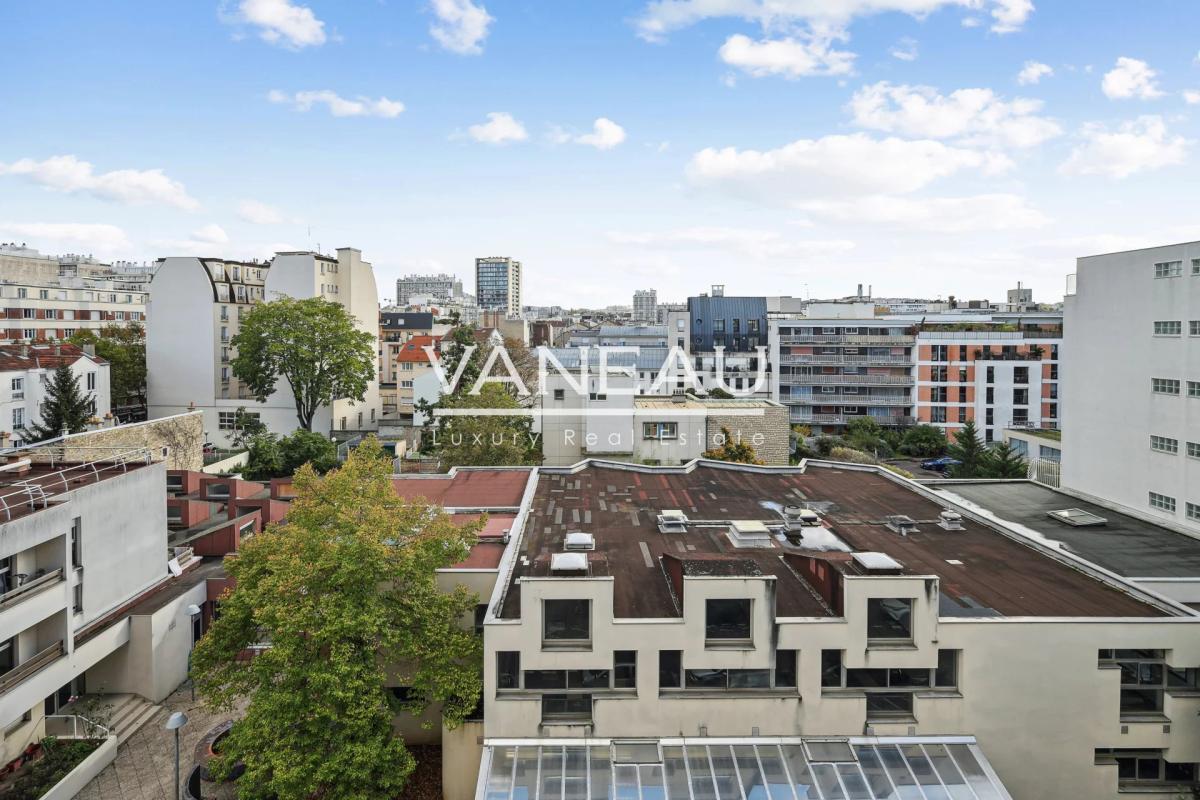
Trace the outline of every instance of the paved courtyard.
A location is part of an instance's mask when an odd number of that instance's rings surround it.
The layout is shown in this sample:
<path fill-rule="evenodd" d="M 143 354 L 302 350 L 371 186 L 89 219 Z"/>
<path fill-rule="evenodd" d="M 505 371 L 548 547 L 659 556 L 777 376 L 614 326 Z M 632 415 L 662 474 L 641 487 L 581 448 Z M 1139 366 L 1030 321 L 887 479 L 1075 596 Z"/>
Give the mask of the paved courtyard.
<path fill-rule="evenodd" d="M 175 711 L 183 711 L 190 721 L 181 731 L 180 759 L 181 781 L 185 780 L 193 764 L 193 752 L 200 739 L 220 723 L 231 718 L 229 714 L 212 715 L 198 700 L 192 702 L 189 688 L 174 691 L 162 704 L 163 708 L 129 739 L 120 744 L 115 761 L 77 795 L 77 800 L 174 800 L 174 736 L 163 727 L 170 714 Z"/>

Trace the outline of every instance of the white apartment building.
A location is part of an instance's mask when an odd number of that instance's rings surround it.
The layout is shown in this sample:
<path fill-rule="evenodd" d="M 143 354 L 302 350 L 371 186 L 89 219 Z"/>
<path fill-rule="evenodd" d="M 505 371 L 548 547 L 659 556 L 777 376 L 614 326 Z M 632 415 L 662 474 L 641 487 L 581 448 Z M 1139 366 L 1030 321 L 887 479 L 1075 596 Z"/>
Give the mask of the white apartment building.
<path fill-rule="evenodd" d="M 633 292 L 632 315 L 633 320 L 638 321 L 654 323 L 658 321 L 657 314 L 657 292 L 653 289 L 640 289 Z"/>
<path fill-rule="evenodd" d="M 1079 258 L 1075 275 L 1070 276 L 1064 306 L 1066 329 L 1064 379 L 1066 385 L 1062 440 L 1063 447 L 1062 486 L 1109 502 L 1134 509 L 1194 532 L 1200 532 L 1200 241 L 1182 244 Z"/>
<path fill-rule="evenodd" d="M 810 462 L 801 468 L 757 467 L 711 462 L 659 468 L 590 460 L 570 467 L 538 469 L 514 521 L 484 622 L 484 744 L 475 800 L 547 797 L 716 798 L 1013 798 L 1040 800 L 1184 797 L 1196 787 L 1200 745 L 1200 614 L 931 490 L 871 466 Z"/>
<path fill-rule="evenodd" d="M 456 276 L 443 273 L 432 275 L 410 275 L 397 279 L 395 305 L 406 306 L 414 302 L 414 298 L 420 299 L 423 304 L 428 301 L 445 303 L 460 302 L 464 300 L 463 284 L 461 279 Z"/>
<path fill-rule="evenodd" d="M 232 345 L 241 320 L 256 303 L 283 295 L 300 299 L 318 296 L 344 305 L 357 321 L 358 328 L 379 339 L 378 296 L 372 267 L 355 248 L 339 248 L 336 257 L 312 252 L 280 252 L 269 262 L 241 262 L 191 257 L 163 258 L 151 286 L 151 309 L 147 330 L 149 418 L 168 416 L 193 408 L 205 412 L 205 428 L 211 441 L 229 443 L 237 407 L 257 415 L 274 433 L 289 434 L 298 426 L 291 390 L 283 380 L 265 403 L 258 403 L 232 373 L 231 363 L 236 354 Z M 377 374 L 362 402 L 340 399 L 318 412 L 313 422 L 313 430 L 330 434 L 378 429 L 379 401 Z"/>
<path fill-rule="evenodd" d="M 476 259 L 476 305 L 480 311 L 500 309 L 509 317 L 520 317 L 522 308 L 522 263 L 508 257 L 486 257 Z"/>
<path fill-rule="evenodd" d="M 187 606 L 204 601 L 205 585 L 190 578 L 199 564 L 186 552 L 168 552 L 165 493 L 166 465 L 147 449 L 90 448 L 87 462 L 64 461 L 64 452 L 54 444 L 9 453 L 0 470 L 0 761 L 4 765 L 48 733 L 51 723 L 70 697 L 86 692 L 135 693 L 158 703 L 184 680 L 194 633 Z M 167 565 L 174 555 L 183 570 L 174 578 Z"/>
<path fill-rule="evenodd" d="M 64 363 L 70 366 L 81 391 L 92 399 L 92 415 L 102 420 L 111 414 L 110 383 L 110 364 L 83 349 L 71 344 L 36 344 L 32 345 L 0 345 L 0 450 L 24 445 L 27 432 L 42 422 L 41 407 L 47 395 L 47 385 L 57 367 Z"/>

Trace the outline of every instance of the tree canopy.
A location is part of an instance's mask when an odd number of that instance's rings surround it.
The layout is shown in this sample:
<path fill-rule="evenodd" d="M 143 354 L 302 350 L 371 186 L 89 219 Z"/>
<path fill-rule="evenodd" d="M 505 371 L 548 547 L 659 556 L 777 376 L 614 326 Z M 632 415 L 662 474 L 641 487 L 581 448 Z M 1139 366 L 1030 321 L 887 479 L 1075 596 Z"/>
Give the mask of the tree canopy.
<path fill-rule="evenodd" d="M 348 398 L 362 402 L 370 383 L 376 375 L 376 336 L 357 329 L 355 320 L 343 306 L 320 297 L 300 299 L 282 298 L 255 306 L 241 322 L 239 333 L 233 337 L 232 344 L 238 350 L 231 366 L 234 375 L 245 383 L 257 401 L 263 402 L 276 391 L 279 379 L 286 381 L 294 394 L 297 417 L 301 428 L 311 431 L 313 418 L 317 410 L 337 399 Z"/>
<path fill-rule="evenodd" d="M 904 433 L 898 449 L 903 454 L 915 457 L 926 458 L 939 456 L 945 452 L 948 444 L 946 436 L 942 429 L 936 426 L 927 424 L 920 424 L 907 429 Z"/>
<path fill-rule="evenodd" d="M 535 465 L 542 462 L 541 439 L 533 431 L 532 418 L 526 415 L 467 414 L 440 417 L 434 433 L 428 434 L 433 452 L 439 456 L 443 467 L 460 466 Z M 446 396 L 438 403 L 437 408 L 451 410 L 518 410 L 519 405 L 511 392 L 504 385 L 489 383 L 483 385 L 478 396 L 467 393 Z"/>
<path fill-rule="evenodd" d="M 748 441 L 733 436 L 727 427 L 722 426 L 721 431 L 723 442 L 717 447 L 704 451 L 703 458 L 737 463 L 754 464 L 764 464 L 757 456 L 755 449 Z"/>
<path fill-rule="evenodd" d="M 96 332 L 86 329 L 78 331 L 67 340 L 79 346 L 93 345 L 97 356 L 109 362 L 111 404 L 115 407 L 126 406 L 145 407 L 147 403 L 146 390 L 147 375 L 146 364 L 145 332 L 143 326 L 136 324 L 125 325 L 109 324 Z"/>
<path fill-rule="evenodd" d="M 93 395 L 80 389 L 78 378 L 69 365 L 64 363 L 59 365 L 52 374 L 46 388 L 46 395 L 40 406 L 40 421 L 29 428 L 28 438 L 34 441 L 42 441 L 60 436 L 63 432 L 76 433 L 83 431 L 93 415 Z"/>
<path fill-rule="evenodd" d="M 987 449 L 984 454 L 979 477 L 1007 479 L 1019 479 L 1028 477 L 1028 465 L 1022 455 L 1015 450 L 1009 442 L 1001 442 Z"/>
<path fill-rule="evenodd" d="M 247 464 L 241 472 L 246 479 L 259 481 L 294 475 L 304 464 L 309 464 L 318 473 L 324 473 L 338 466 L 337 447 L 333 441 L 319 433 L 299 429 L 282 438 L 262 430 L 247 440 L 249 450 Z"/>
<path fill-rule="evenodd" d="M 392 486 L 390 461 L 373 439 L 366 440 L 341 467 L 322 477 L 306 466 L 295 477 L 296 496 L 286 520 L 243 542 L 240 551 L 225 561 L 235 587 L 221 599 L 221 613 L 195 648 L 191 673 L 206 704 L 225 712 L 240 698 L 249 698 L 245 716 L 235 721 L 214 767 L 221 772 L 242 761 L 246 768 L 238 783 L 239 796 L 363 800 L 398 796 L 414 766 L 414 758 L 393 728 L 393 716 L 402 711 L 417 714 L 438 703 L 447 726 L 457 727 L 475 708 L 480 692 L 481 640 L 460 622 L 473 610 L 477 598 L 461 587 L 447 594 L 438 589 L 435 572 L 465 558 L 483 521 L 457 527 L 439 507 L 398 498 Z M 384 688 L 388 682 L 410 688 L 403 701 Z M 247 661 L 240 655 L 255 643 L 265 644 Z"/>
<path fill-rule="evenodd" d="M 947 447 L 947 455 L 961 463 L 950 468 L 949 475 L 954 478 L 970 478 L 981 477 L 981 471 L 984 465 L 985 453 L 985 447 L 978 435 L 977 429 L 973 420 L 968 420 L 954 435 L 954 441 Z"/>

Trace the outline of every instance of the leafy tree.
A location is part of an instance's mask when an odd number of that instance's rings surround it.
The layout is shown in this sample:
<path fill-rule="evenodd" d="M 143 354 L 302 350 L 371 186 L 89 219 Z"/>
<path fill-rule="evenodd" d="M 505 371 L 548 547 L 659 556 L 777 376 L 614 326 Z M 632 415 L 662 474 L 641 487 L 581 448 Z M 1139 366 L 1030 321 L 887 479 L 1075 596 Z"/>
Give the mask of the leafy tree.
<path fill-rule="evenodd" d="M 233 433 L 231 437 L 233 445 L 240 449 L 248 446 L 250 440 L 267 432 L 267 425 L 262 422 L 258 415 L 248 413 L 244 407 L 238 407 L 235 412 L 233 424 Z"/>
<path fill-rule="evenodd" d="M 97 356 L 109 362 L 110 384 L 110 398 L 113 406 L 138 406 L 144 408 L 147 403 L 147 382 L 145 336 L 144 328 L 139 324 L 125 325 L 110 324 L 100 329 L 98 333 L 87 329 L 78 331 L 67 340 L 79 346 L 92 345 Z"/>
<path fill-rule="evenodd" d="M 1007 442 L 1002 442 L 985 450 L 981 466 L 980 477 L 1008 479 L 1026 478 L 1028 474 L 1027 461 Z"/>
<path fill-rule="evenodd" d="M 713 386 L 708 391 L 708 397 L 714 399 L 733 399 L 734 395 L 730 392 L 718 386 Z"/>
<path fill-rule="evenodd" d="M 376 336 L 357 329 L 355 320 L 343 306 L 318 297 L 302 299 L 284 297 L 254 307 L 241 323 L 240 331 L 231 342 L 238 352 L 232 363 L 233 374 L 244 382 L 260 403 L 274 393 L 281 378 L 287 382 L 293 392 L 297 417 L 301 428 L 311 432 L 315 411 L 337 399 L 348 398 L 362 402 L 369 385 L 376 374 Z"/>
<path fill-rule="evenodd" d="M 478 346 L 474 336 L 475 325 L 453 327 L 448 337 L 444 339 L 439 354 L 439 362 L 447 381 L 452 380 L 464 358 L 468 359 L 460 379 L 451 395 L 444 395 L 431 402 L 424 399 L 416 400 L 415 407 L 426 419 L 420 449 L 422 453 L 433 454 L 437 447 L 436 442 L 442 440 L 446 421 L 445 417 L 434 415 L 434 410 L 450 402 L 452 397 L 460 398 L 468 393 L 478 378 L 484 362 L 484 348 Z M 474 345 L 474 350 L 469 350 Z"/>
<path fill-rule="evenodd" d="M 443 467 L 458 466 L 536 465 L 542 462 L 541 440 L 533 431 L 532 418 L 524 415 L 449 415 L 437 418 L 441 422 L 428 437 L 432 452 L 438 455 Z M 446 396 L 439 401 L 438 408 L 455 410 L 474 409 L 518 409 L 519 405 L 512 393 L 502 384 L 488 383 L 482 386 L 478 396 L 467 393 Z"/>
<path fill-rule="evenodd" d="M 835 447 L 830 454 L 832 460 L 850 463 L 877 465 L 904 478 L 913 478 L 913 474 L 898 467 L 883 463 L 880 459 L 869 453 L 846 447 Z"/>
<path fill-rule="evenodd" d="M 852 448 L 875 454 L 881 457 L 888 457 L 892 455 L 893 449 L 885 436 L 884 428 L 875 420 L 868 416 L 855 416 L 847 423 L 845 438 Z"/>
<path fill-rule="evenodd" d="M 76 433 L 84 430 L 88 420 L 92 418 L 94 396 L 80 389 L 78 378 L 65 362 L 56 368 L 47 384 L 46 395 L 40 406 L 40 422 L 31 426 L 29 432 L 33 441 L 42 441 L 60 436 L 63 432 Z"/>
<path fill-rule="evenodd" d="M 210 708 L 227 713 L 240 698 L 248 698 L 245 714 L 234 722 L 213 769 L 224 774 L 239 760 L 246 768 L 237 785 L 240 797 L 316 798 L 337 800 L 398 797 L 414 765 L 414 757 L 393 729 L 394 715 L 402 711 L 417 714 L 440 703 L 444 724 L 456 728 L 474 709 L 480 693 L 481 640 L 460 623 L 478 600 L 462 586 L 447 594 L 438 589 L 435 571 L 465 558 L 482 521 L 457 527 L 439 507 L 398 498 L 391 483 L 391 462 L 371 438 L 338 469 L 321 478 L 307 466 L 295 476 L 296 497 L 285 520 L 250 539 L 225 563 L 235 585 L 221 600 L 221 614 L 195 648 L 191 669 L 197 688 Z M 398 700 L 384 686 L 390 667 L 397 683 L 412 688 L 406 700 Z M 269 642 L 248 661 L 240 656 L 251 644 Z"/>
<path fill-rule="evenodd" d="M 818 454 L 823 458 L 828 458 L 835 447 L 849 447 L 848 443 L 840 437 L 825 435 L 821 435 L 815 441 L 815 447 Z"/>
<path fill-rule="evenodd" d="M 282 439 L 263 431 L 250 439 L 247 465 L 241 474 L 249 480 L 266 480 L 271 478 L 292 476 L 308 463 L 318 473 L 324 473 L 338 466 L 336 445 L 329 438 L 314 432 L 299 429 Z"/>
<path fill-rule="evenodd" d="M 942 429 L 934 425 L 920 424 L 910 428 L 905 432 L 898 448 L 899 452 L 915 457 L 926 458 L 938 456 L 945 452 L 948 443 L 945 434 Z"/>
<path fill-rule="evenodd" d="M 961 463 L 949 469 L 950 477 L 957 478 L 972 478 L 979 477 L 983 467 L 985 455 L 983 442 L 979 438 L 976 426 L 973 420 L 969 420 L 954 435 L 954 442 L 947 447 L 947 455 Z"/>
<path fill-rule="evenodd" d="M 722 426 L 721 431 L 723 442 L 720 446 L 704 451 L 703 458 L 737 463 L 756 464 L 763 464 L 752 445 L 747 440 L 735 438 L 726 427 Z"/>

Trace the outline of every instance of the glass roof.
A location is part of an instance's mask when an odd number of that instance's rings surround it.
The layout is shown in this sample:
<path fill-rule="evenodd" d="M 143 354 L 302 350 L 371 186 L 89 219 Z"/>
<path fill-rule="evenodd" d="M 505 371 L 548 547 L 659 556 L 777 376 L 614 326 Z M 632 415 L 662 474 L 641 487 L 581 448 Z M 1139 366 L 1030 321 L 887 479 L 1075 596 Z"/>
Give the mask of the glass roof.
<path fill-rule="evenodd" d="M 1012 800 L 974 741 L 964 737 L 900 737 L 883 738 L 860 737 L 847 739 L 752 738 L 742 739 L 686 738 L 655 740 L 490 740 L 484 750 L 477 800 Z"/>

